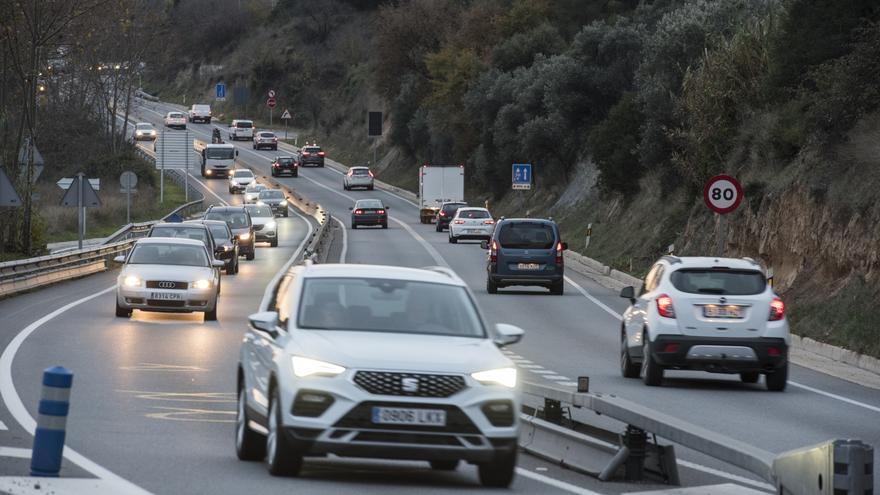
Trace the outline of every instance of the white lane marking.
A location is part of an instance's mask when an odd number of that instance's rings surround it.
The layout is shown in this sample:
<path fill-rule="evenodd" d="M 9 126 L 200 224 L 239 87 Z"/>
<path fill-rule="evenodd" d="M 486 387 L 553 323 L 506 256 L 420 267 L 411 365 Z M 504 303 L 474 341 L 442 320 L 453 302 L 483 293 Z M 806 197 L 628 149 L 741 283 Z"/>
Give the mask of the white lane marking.
<path fill-rule="evenodd" d="M 289 270 L 291 265 L 295 262 L 309 240 L 311 239 L 314 229 L 311 222 L 295 208 L 289 206 L 288 211 L 292 212 L 306 224 L 308 231 L 306 235 L 290 258 L 275 275 L 268 284 L 260 303 L 260 311 L 266 311 L 272 295 L 270 288 L 274 287 L 285 273 Z"/>
<path fill-rule="evenodd" d="M 4 431 L 8 430 L 7 426 L 1 421 L 0 422 L 0 431 Z"/>
<path fill-rule="evenodd" d="M 788 384 L 821 395 L 847 403 L 873 411 L 880 413 L 880 408 L 838 395 L 795 382 L 789 381 Z"/>
<path fill-rule="evenodd" d="M 0 457 L 5 457 L 22 458 L 27 459 L 31 458 L 31 449 L 23 448 L 0 447 Z"/>
<path fill-rule="evenodd" d="M 512 358 L 513 361 L 519 364 L 533 364 L 533 361 L 517 356 Z"/>
<path fill-rule="evenodd" d="M 215 197 L 225 206 L 229 206 L 229 203 L 221 197 L 203 182 L 191 174 L 188 174 L 191 179 L 195 181 L 199 184 L 209 193 Z"/>
<path fill-rule="evenodd" d="M 679 459 L 676 462 L 681 466 L 710 474 L 737 482 L 741 484 L 754 487 L 762 490 L 766 490 L 775 493 L 776 489 L 770 484 L 754 480 L 730 473 L 687 461 Z"/>
<path fill-rule="evenodd" d="M 340 254 L 339 263 L 346 263 L 347 254 L 348 248 L 348 238 L 346 225 L 337 217 L 333 216 L 332 218 L 338 223 L 342 231 L 342 249 Z"/>
<path fill-rule="evenodd" d="M 565 376 L 561 375 L 547 375 L 543 378 L 554 381 L 570 381 L 571 379 Z"/>
<path fill-rule="evenodd" d="M 586 298 L 608 313 L 612 316 L 619 320 L 622 320 L 622 316 L 616 311 L 603 303 L 590 294 L 588 291 L 578 284 L 573 280 L 567 276 L 564 276 L 565 281 L 567 282 L 582 294 Z"/>
<path fill-rule="evenodd" d="M 393 217 L 389 217 L 395 222 L 409 232 L 411 236 L 419 242 L 434 260 L 437 265 L 449 268 L 449 265 L 436 248 L 432 245 L 406 223 Z"/>
<path fill-rule="evenodd" d="M 36 423 L 23 404 L 12 381 L 12 366 L 14 358 L 26 338 L 48 321 L 77 306 L 115 290 L 115 285 L 96 293 L 72 302 L 42 317 L 19 332 L 7 346 L 0 357 L 0 394 L 8 410 L 13 417 L 29 434 L 34 434 Z M 72 462 L 101 479 L 112 485 L 114 493 L 148 494 L 148 492 L 83 456 L 69 447 L 64 447 L 64 456 Z"/>
<path fill-rule="evenodd" d="M 519 475 L 554 487 L 578 495 L 602 495 L 598 492 L 595 492 L 588 489 L 576 486 L 569 483 L 536 473 L 524 468 L 517 467 L 515 472 Z"/>
<path fill-rule="evenodd" d="M 556 372 L 551 370 L 545 369 L 537 369 L 529 371 L 532 373 L 543 375 L 552 375 L 556 374 Z"/>
<path fill-rule="evenodd" d="M 534 364 L 524 364 L 516 363 L 517 367 L 524 369 L 534 370 L 543 369 L 544 367 L 540 365 Z"/>
<path fill-rule="evenodd" d="M 560 382 L 559 385 L 564 386 L 578 387 L 578 383 L 576 382 Z"/>

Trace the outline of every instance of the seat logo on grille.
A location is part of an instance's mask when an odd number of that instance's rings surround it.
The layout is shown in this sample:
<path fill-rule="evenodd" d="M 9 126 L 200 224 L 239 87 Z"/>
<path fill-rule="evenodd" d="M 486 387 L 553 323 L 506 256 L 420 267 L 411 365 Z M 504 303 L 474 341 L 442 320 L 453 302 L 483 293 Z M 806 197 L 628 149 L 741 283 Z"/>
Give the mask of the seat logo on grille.
<path fill-rule="evenodd" d="M 167 281 L 163 281 L 158 283 L 158 287 L 160 288 L 167 289 L 172 289 L 176 286 L 175 282 Z"/>
<path fill-rule="evenodd" d="M 419 380 L 416 378 L 406 377 L 401 379 L 401 387 L 404 392 L 414 393 L 419 391 Z"/>

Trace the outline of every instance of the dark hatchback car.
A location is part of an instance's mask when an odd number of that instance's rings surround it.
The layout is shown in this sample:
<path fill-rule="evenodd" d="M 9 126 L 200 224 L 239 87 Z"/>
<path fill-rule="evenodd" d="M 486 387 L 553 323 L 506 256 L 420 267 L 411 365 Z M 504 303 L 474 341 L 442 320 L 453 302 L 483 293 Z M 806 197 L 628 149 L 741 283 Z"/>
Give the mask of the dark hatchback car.
<path fill-rule="evenodd" d="M 238 259 L 239 253 L 238 243 L 233 233 L 225 221 L 215 220 L 190 220 L 184 223 L 191 224 L 201 224 L 206 226 L 212 235 L 215 246 L 214 255 L 216 259 L 224 261 L 225 265 L 225 274 L 230 275 L 237 274 L 239 269 L 239 263 Z"/>
<path fill-rule="evenodd" d="M 375 199 L 364 199 L 356 201 L 354 207 L 348 208 L 352 211 L 351 216 L 351 228 L 355 230 L 358 226 L 365 225 L 381 225 L 382 229 L 387 229 L 388 225 L 387 207 L 379 200 Z"/>
<path fill-rule="evenodd" d="M 563 242 L 557 224 L 551 220 L 525 218 L 521 219 L 501 219 L 498 223 L 491 239 L 480 244 L 489 251 L 487 269 L 487 292 L 494 295 L 500 287 L 520 285 L 534 285 L 547 287 L 553 295 L 562 295 L 564 288 L 564 266 L 563 253 L 568 244 Z"/>
<path fill-rule="evenodd" d="M 449 229 L 449 225 L 459 208 L 469 206 L 464 202 L 448 202 L 442 204 L 436 214 L 436 224 L 435 228 L 437 232 L 441 232 L 445 229 Z"/>
<path fill-rule="evenodd" d="M 250 216 L 247 211 L 243 206 L 210 206 L 206 212 L 204 220 L 220 220 L 226 222 L 239 244 L 239 255 L 245 255 L 247 260 L 253 260 L 255 256 L 255 239 L 253 225 Z"/>
<path fill-rule="evenodd" d="M 295 157 L 291 156 L 280 156 L 275 158 L 271 166 L 271 175 L 274 177 L 280 176 L 287 173 L 293 177 L 298 177 L 299 166 Z"/>
<path fill-rule="evenodd" d="M 309 166 L 324 167 L 325 153 L 318 145 L 308 145 L 302 147 L 299 154 L 299 166 Z"/>

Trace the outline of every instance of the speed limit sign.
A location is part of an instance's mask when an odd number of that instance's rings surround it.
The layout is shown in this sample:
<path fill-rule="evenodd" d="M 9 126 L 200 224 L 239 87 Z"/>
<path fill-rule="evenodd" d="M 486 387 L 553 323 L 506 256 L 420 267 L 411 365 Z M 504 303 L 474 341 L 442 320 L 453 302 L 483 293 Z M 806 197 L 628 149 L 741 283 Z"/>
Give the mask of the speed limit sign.
<path fill-rule="evenodd" d="M 740 183 L 733 177 L 726 175 L 718 175 L 709 179 L 704 186 L 703 195 L 705 204 L 714 212 L 720 214 L 726 214 L 734 211 L 740 204 L 742 200 L 743 194 Z"/>

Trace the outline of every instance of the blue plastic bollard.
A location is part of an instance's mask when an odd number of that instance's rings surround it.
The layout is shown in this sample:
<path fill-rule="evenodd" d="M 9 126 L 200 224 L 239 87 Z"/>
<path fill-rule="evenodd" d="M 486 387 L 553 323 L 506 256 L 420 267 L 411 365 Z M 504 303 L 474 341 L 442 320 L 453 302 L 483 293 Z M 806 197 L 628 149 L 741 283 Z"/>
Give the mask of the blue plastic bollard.
<path fill-rule="evenodd" d="M 73 373 L 60 365 L 44 370 L 41 397 L 39 404 L 38 415 L 31 460 L 31 476 L 58 477 L 60 470 L 65 439 L 66 423 L 69 407 L 70 392 L 73 378 Z"/>

